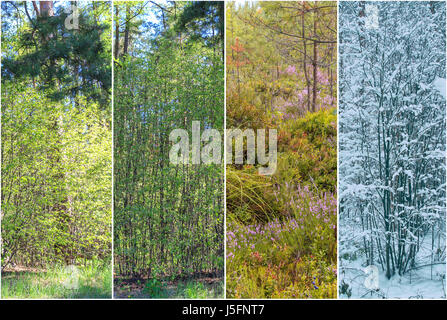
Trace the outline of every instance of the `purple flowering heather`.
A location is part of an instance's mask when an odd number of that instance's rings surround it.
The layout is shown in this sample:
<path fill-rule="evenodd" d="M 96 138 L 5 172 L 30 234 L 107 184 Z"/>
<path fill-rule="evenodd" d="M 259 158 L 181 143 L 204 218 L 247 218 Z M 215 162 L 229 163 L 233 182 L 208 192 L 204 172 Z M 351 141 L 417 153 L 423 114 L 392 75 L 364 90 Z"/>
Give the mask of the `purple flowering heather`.
<path fill-rule="evenodd" d="M 279 201 L 281 201 L 284 213 L 284 216 L 275 218 L 265 223 L 259 223 L 246 226 L 234 223 L 229 223 L 227 227 L 227 251 L 233 257 L 239 249 L 246 249 L 250 251 L 257 250 L 258 245 L 274 244 L 283 240 L 292 234 L 299 234 L 305 237 L 312 238 L 321 241 L 331 240 L 334 235 L 333 230 L 336 230 L 337 216 L 336 195 L 325 193 L 318 197 L 313 194 L 307 186 L 302 186 L 294 187 L 286 183 L 278 194 Z"/>

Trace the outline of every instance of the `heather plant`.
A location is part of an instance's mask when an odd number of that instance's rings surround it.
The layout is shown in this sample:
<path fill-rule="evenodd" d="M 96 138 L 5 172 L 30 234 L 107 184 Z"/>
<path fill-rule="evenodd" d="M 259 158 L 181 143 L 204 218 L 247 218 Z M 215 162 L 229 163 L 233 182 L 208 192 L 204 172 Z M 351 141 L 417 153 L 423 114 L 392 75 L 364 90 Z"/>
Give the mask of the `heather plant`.
<path fill-rule="evenodd" d="M 308 113 L 305 118 L 293 119 L 283 122 L 279 131 L 278 142 L 279 153 L 277 169 L 274 177 L 258 175 L 257 168 L 251 165 L 247 165 L 239 169 L 235 166 L 228 166 L 226 175 L 227 181 L 227 209 L 242 222 L 264 221 L 281 214 L 281 209 L 274 194 L 278 192 L 278 186 L 283 184 L 286 189 L 290 185 L 298 185 L 306 186 L 317 192 L 334 192 L 337 177 L 336 172 L 336 116 L 333 109 L 324 109 L 314 113 Z"/>
<path fill-rule="evenodd" d="M 283 215 L 272 219 L 266 223 L 244 224 L 233 219 L 227 226 L 227 295 L 232 297 L 243 298 L 251 297 L 262 298 L 288 297 L 293 298 L 306 297 L 310 298 L 329 297 L 335 297 L 336 291 L 336 198 L 333 194 L 325 193 L 316 196 L 308 187 L 285 185 L 278 187 L 274 193 Z"/>

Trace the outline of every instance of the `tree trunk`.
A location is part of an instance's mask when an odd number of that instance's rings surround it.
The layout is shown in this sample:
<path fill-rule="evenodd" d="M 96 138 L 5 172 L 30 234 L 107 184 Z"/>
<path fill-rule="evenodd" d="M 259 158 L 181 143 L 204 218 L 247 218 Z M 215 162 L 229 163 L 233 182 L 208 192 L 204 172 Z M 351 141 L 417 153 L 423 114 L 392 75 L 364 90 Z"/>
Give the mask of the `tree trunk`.
<path fill-rule="evenodd" d="M 119 45 L 120 37 L 119 18 L 119 7 L 117 6 L 115 6 L 115 37 L 114 52 L 114 56 L 115 60 L 117 60 L 119 56 Z"/>

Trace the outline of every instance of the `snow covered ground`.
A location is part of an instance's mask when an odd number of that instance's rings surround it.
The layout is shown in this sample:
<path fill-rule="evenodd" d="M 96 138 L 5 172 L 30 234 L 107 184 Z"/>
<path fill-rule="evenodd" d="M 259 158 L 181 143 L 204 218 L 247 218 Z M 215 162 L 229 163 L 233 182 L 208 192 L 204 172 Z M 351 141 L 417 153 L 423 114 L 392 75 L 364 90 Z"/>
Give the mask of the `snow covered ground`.
<path fill-rule="evenodd" d="M 445 264 L 440 264 L 433 266 L 433 269 L 426 267 L 410 271 L 403 276 L 395 275 L 389 281 L 386 277 L 384 272 L 379 268 L 379 290 L 374 290 L 368 289 L 365 285 L 367 280 L 368 274 L 364 272 L 365 267 L 361 263 L 360 259 L 353 261 L 340 261 L 339 271 L 340 277 L 340 284 L 344 282 L 350 285 L 351 295 L 349 298 L 366 299 L 401 299 L 445 299 Z M 340 294 L 338 298 L 345 299 L 349 297 L 345 294 Z"/>
<path fill-rule="evenodd" d="M 445 256 L 434 264 L 430 264 L 431 258 L 430 250 L 431 236 L 426 237 L 417 256 L 417 264 L 414 269 L 410 270 L 405 274 L 401 276 L 397 274 L 390 279 L 386 278 L 385 273 L 381 268 L 380 264 L 376 263 L 378 274 L 378 290 L 368 289 L 371 285 L 372 273 L 366 269 L 367 267 L 366 260 L 362 252 L 361 235 L 362 234 L 357 225 L 351 221 L 351 223 L 343 224 L 339 227 L 343 232 L 340 236 L 339 267 L 339 298 L 346 299 L 446 299 L 446 271 Z M 343 284 L 350 285 L 345 291 L 349 291 L 349 296 L 341 293 L 340 289 Z"/>

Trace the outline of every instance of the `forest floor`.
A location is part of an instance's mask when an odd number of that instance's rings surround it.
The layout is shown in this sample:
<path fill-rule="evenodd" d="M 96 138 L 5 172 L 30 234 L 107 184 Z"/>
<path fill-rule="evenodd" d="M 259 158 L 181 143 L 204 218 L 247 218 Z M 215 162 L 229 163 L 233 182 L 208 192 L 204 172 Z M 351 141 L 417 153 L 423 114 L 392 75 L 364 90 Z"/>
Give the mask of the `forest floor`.
<path fill-rule="evenodd" d="M 132 299 L 183 298 L 188 298 L 193 299 L 197 298 L 201 299 L 218 298 L 223 298 L 224 291 L 222 278 L 216 278 L 203 276 L 198 278 L 194 278 L 173 280 L 162 280 L 138 278 L 131 278 L 115 277 L 114 294 L 114 298 L 125 299 Z"/>
<path fill-rule="evenodd" d="M 3 269 L 1 281 L 1 297 L 7 299 L 55 299 L 68 298 L 72 299 L 93 298 L 111 298 L 111 269 L 92 266 L 77 267 L 75 273 L 68 268 L 64 267 L 54 267 L 50 269 L 27 268 L 16 266 L 18 267 Z"/>

